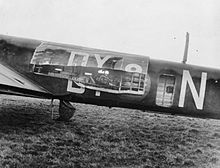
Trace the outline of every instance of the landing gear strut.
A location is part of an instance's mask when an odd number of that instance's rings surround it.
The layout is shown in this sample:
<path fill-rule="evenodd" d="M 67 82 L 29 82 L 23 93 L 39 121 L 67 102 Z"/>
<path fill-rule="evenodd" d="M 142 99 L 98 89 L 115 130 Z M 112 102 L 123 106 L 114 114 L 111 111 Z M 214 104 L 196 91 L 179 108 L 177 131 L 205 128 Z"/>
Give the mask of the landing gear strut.
<path fill-rule="evenodd" d="M 76 108 L 72 106 L 69 101 L 61 100 L 60 99 L 59 110 L 59 118 L 56 120 L 63 121 L 68 121 L 72 118 L 74 114 L 76 109 L 74 109 Z"/>

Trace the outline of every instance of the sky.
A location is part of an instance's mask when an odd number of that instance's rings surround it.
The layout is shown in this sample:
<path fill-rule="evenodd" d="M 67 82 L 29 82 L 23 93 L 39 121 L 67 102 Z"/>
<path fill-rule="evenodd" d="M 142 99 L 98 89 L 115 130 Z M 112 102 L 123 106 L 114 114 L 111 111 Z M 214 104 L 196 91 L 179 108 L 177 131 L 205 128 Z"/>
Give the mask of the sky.
<path fill-rule="evenodd" d="M 202 66 L 220 68 L 220 0 L 18 0 L 0 0 L 0 34 L 37 39 L 54 42 L 71 44 L 88 47 L 149 56 L 150 58 L 181 62 L 183 57 L 186 32 L 190 32 L 190 37 L 188 57 L 188 63 Z"/>

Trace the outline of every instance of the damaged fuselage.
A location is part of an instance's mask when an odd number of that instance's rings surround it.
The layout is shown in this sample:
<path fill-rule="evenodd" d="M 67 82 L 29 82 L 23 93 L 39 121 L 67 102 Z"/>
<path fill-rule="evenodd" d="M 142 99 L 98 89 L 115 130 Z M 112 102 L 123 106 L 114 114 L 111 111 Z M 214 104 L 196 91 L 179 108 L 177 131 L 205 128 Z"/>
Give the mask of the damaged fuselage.
<path fill-rule="evenodd" d="M 0 92 L 6 94 L 13 94 L 36 97 L 55 99 L 60 99 L 62 103 L 73 102 L 86 103 L 111 107 L 122 107 L 138 109 L 145 111 L 148 110 L 159 112 L 198 117 L 220 119 L 220 70 L 179 63 L 150 59 L 150 57 L 88 48 L 71 45 L 67 45 L 5 36 L 0 36 L 0 78 L 2 82 L 0 82 Z"/>

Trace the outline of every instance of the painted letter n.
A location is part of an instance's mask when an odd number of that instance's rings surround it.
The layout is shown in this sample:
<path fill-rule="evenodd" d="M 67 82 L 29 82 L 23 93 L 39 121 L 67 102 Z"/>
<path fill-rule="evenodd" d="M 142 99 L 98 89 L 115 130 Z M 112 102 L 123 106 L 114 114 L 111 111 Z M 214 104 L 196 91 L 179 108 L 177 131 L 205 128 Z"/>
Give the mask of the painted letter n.
<path fill-rule="evenodd" d="M 196 108 L 201 110 L 203 109 L 205 94 L 206 89 L 207 73 L 203 72 L 202 73 L 200 86 L 199 95 L 197 92 L 196 88 L 194 84 L 191 76 L 188 70 L 183 70 L 183 72 L 181 88 L 179 102 L 179 107 L 184 107 L 186 92 L 187 82 L 188 84 L 190 89 L 196 106 Z"/>

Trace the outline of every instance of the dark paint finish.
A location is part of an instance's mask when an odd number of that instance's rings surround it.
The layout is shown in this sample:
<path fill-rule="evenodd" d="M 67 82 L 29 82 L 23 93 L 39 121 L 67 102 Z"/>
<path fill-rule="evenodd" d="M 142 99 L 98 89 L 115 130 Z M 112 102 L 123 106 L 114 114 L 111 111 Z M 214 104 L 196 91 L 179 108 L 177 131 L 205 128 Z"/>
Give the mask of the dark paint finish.
<path fill-rule="evenodd" d="M 149 73 L 152 79 L 154 79 L 153 83 L 153 87 L 149 95 L 147 95 L 146 99 L 151 101 L 146 101 L 146 103 L 151 105 L 153 109 L 158 109 L 155 105 L 155 94 L 157 87 L 157 80 L 161 74 L 173 74 L 176 78 L 177 83 L 176 84 L 175 89 L 174 102 L 172 107 L 168 108 L 160 109 L 162 111 L 166 111 L 170 113 L 176 114 L 193 116 L 195 117 L 220 118 L 220 101 L 219 103 L 220 97 L 220 70 L 215 69 L 189 65 L 178 63 L 174 63 L 163 61 L 151 60 L 149 67 Z M 203 110 L 199 110 L 196 108 L 194 100 L 191 91 L 188 86 L 186 89 L 185 103 L 183 108 L 178 107 L 181 85 L 182 77 L 183 70 L 189 70 L 196 88 L 197 92 L 199 92 L 200 85 L 201 81 L 201 72 L 207 72 L 207 79 L 205 97 Z"/>
<path fill-rule="evenodd" d="M 119 56 L 127 59 L 132 63 L 132 60 L 141 60 L 145 61 L 141 67 L 146 66 L 142 73 L 136 73 L 139 74 L 145 74 L 146 81 L 145 94 L 135 94 L 136 89 L 132 88 L 134 92 L 130 93 L 129 92 L 112 93 L 101 91 L 97 97 L 97 90 L 89 88 L 91 84 L 86 88 L 84 93 L 80 94 L 67 91 L 68 79 L 77 78 L 76 71 L 81 72 L 80 66 L 76 67 L 77 66 L 55 65 L 31 64 L 35 49 L 43 42 L 34 40 L 23 39 L 5 36 L 0 36 L 0 60 L 1 64 L 9 66 L 15 71 L 24 75 L 29 80 L 34 82 L 48 91 L 48 94 L 35 93 L 28 90 L 21 90 L 14 88 L 17 93 L 24 94 L 28 93 L 29 96 L 42 95 L 42 98 L 56 98 L 74 102 L 87 103 L 112 107 L 122 107 L 138 109 L 145 111 L 146 110 L 189 116 L 220 119 L 220 70 L 184 64 L 165 61 L 149 59 L 148 57 L 120 53 L 74 46 L 52 43 L 48 43 L 48 44 L 62 48 L 70 49 L 72 51 L 88 53 L 91 55 L 98 54 L 103 57 L 109 54 L 116 57 Z M 198 94 L 200 93 L 201 77 L 201 73 L 207 73 L 207 78 L 205 92 L 204 104 L 202 109 L 198 109 L 195 104 L 195 101 L 192 95 L 192 91 L 187 83 L 185 98 L 185 102 L 183 107 L 179 107 L 181 88 L 184 69 L 185 70 L 189 71 Z M 172 106 L 166 107 L 158 106 L 156 102 L 157 96 L 158 84 L 160 76 L 164 74 L 174 76 L 175 78 L 175 87 L 169 86 L 166 92 L 174 93 Z M 122 73 L 121 78 L 127 73 L 133 75 L 133 72 L 127 72 L 123 69 L 121 70 L 117 70 L 99 67 L 88 67 L 88 71 L 95 72 L 101 70 L 105 70 L 112 74 L 112 80 L 116 74 Z M 105 85 L 102 82 L 101 84 L 96 82 L 94 86 L 114 90 L 118 89 L 112 89 L 114 84 L 110 84 L 112 81 Z M 2 93 L 7 93 L 7 91 L 10 86 L 0 86 Z M 59 50 L 59 55 L 67 54 Z M 36 73 L 39 67 L 43 69 Z M 77 84 L 73 83 L 74 86 L 79 88 Z M 60 70 L 63 74 L 59 77 Z M 66 60 L 63 64 L 67 64 Z M 117 84 L 118 87 L 123 88 Z"/>

